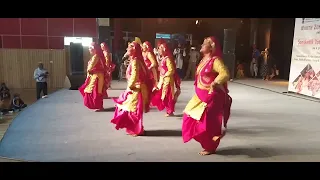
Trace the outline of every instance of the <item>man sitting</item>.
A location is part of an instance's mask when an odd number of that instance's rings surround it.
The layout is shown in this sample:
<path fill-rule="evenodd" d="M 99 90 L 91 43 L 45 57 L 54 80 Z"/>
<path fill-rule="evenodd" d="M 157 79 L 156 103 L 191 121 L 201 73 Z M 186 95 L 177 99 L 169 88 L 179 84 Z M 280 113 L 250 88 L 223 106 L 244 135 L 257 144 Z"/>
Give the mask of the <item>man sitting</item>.
<path fill-rule="evenodd" d="M 20 95 L 21 94 L 15 93 L 13 97 L 11 107 L 12 105 L 12 109 L 16 111 L 16 110 L 21 111 L 23 108 L 27 107 L 27 106 L 21 98 Z"/>
<path fill-rule="evenodd" d="M 6 98 L 10 99 L 10 97 L 11 97 L 9 88 L 7 87 L 5 83 L 1 83 L 0 90 L 0 95 L 1 99 L 6 99 Z"/>
<path fill-rule="evenodd" d="M 0 110 L 2 113 L 6 113 L 11 110 L 10 105 L 10 103 L 11 97 L 9 88 L 7 87 L 5 83 L 1 83 L 0 90 Z"/>

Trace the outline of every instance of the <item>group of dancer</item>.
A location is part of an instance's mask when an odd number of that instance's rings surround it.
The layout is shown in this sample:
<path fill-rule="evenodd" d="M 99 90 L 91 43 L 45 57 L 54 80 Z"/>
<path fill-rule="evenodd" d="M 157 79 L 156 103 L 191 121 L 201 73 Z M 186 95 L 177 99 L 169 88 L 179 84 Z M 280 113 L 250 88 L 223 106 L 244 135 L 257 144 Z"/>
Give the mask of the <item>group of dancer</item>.
<path fill-rule="evenodd" d="M 143 118 L 143 114 L 149 112 L 151 107 L 157 107 L 159 111 L 166 110 L 165 117 L 174 116 L 175 109 L 175 105 L 181 92 L 181 81 L 176 70 L 176 65 L 171 51 L 165 41 L 160 40 L 157 45 L 158 52 L 161 59 L 158 62 L 150 42 L 141 43 L 141 39 L 137 38 L 133 42 L 129 43 L 126 54 L 129 56 L 130 62 L 126 72 L 127 86 L 126 90 L 117 98 L 113 99 L 116 105 L 114 116 L 110 123 L 115 124 L 115 129 L 126 129 L 127 134 L 133 136 L 139 136 L 144 135 Z M 194 86 L 195 86 L 195 94 L 186 106 L 183 116 L 182 132 L 183 142 L 185 143 L 193 139 L 200 143 L 203 149 L 199 154 L 202 155 L 209 155 L 215 152 L 220 142 L 220 139 L 225 135 L 227 124 L 230 114 L 232 99 L 228 94 L 227 82 L 229 79 L 229 72 L 221 59 L 222 53 L 220 45 L 216 38 L 209 37 L 204 40 L 201 50 L 203 58 L 197 68 Z M 88 72 L 87 78 L 83 86 L 79 89 L 84 99 L 84 105 L 91 109 L 101 109 L 103 106 L 103 98 L 110 83 L 110 73 L 114 68 L 111 62 L 107 60 L 106 55 L 102 53 L 108 49 L 105 44 L 100 47 L 94 43 L 89 49 L 92 57 L 88 64 L 87 72 Z"/>
<path fill-rule="evenodd" d="M 107 89 L 109 89 L 111 85 L 112 75 L 113 70 L 114 72 L 115 66 L 112 62 L 112 57 L 108 47 L 105 43 L 101 43 L 100 46 L 96 43 L 92 43 L 89 47 L 89 51 L 92 56 L 88 62 L 87 71 L 87 77 L 84 84 L 78 89 L 82 95 L 84 99 L 84 105 L 90 109 L 94 109 L 98 111 L 103 110 L 103 99 L 108 98 Z"/>

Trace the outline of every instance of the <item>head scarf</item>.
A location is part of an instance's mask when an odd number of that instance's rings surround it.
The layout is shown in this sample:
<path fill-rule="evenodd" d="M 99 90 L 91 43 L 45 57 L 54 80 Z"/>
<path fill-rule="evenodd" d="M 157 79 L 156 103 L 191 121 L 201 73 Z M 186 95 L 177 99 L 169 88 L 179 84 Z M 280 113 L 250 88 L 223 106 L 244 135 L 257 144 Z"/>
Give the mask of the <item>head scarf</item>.
<path fill-rule="evenodd" d="M 204 43 L 209 44 L 211 46 L 212 52 L 212 56 L 215 56 L 222 57 L 222 51 L 219 41 L 213 36 L 209 37 L 204 40 Z"/>
<path fill-rule="evenodd" d="M 134 42 L 130 43 L 128 47 L 131 46 L 134 50 L 135 48 L 135 53 L 132 55 L 132 59 L 137 58 L 139 60 L 143 60 L 142 52 L 140 44 L 135 41 L 132 41 Z"/>
<path fill-rule="evenodd" d="M 163 57 L 167 57 L 166 56 L 170 58 L 173 58 L 173 56 L 172 52 L 169 47 L 167 43 L 162 39 L 161 38 L 158 42 L 157 47 L 158 45 L 158 49 L 161 49 L 159 48 L 163 49 L 164 52 Z"/>
<path fill-rule="evenodd" d="M 138 43 L 140 46 L 142 43 L 139 37 L 135 37 L 135 38 L 134 42 Z"/>
<path fill-rule="evenodd" d="M 151 43 L 149 41 L 145 41 L 143 44 L 143 46 L 145 46 L 147 50 L 147 52 L 153 52 L 153 49 Z"/>
<path fill-rule="evenodd" d="M 103 41 L 100 45 L 101 49 L 103 48 L 101 47 L 105 47 L 105 51 L 110 52 L 109 49 L 108 45 L 104 42 Z"/>
<path fill-rule="evenodd" d="M 93 42 L 92 42 L 90 46 L 90 47 L 96 51 L 96 53 L 95 53 L 99 58 L 102 62 L 102 63 L 105 67 L 107 65 L 104 63 L 106 60 L 104 56 L 103 52 L 101 48 L 97 43 Z"/>

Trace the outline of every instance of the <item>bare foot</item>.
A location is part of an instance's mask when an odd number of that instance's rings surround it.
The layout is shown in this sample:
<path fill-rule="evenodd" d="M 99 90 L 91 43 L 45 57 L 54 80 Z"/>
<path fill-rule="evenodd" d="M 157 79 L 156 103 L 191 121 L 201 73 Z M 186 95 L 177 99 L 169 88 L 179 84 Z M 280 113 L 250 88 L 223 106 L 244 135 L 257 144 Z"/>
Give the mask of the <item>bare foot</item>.
<path fill-rule="evenodd" d="M 213 151 L 208 151 L 204 150 L 198 153 L 198 154 L 202 156 L 210 155 L 216 153 Z"/>
<path fill-rule="evenodd" d="M 164 117 L 170 117 L 175 115 L 173 113 L 169 114 L 168 113 L 164 115 L 166 116 Z"/>
<path fill-rule="evenodd" d="M 129 135 L 133 137 L 142 136 L 143 136 L 145 132 L 142 132 L 142 133 L 138 135 L 139 134 L 131 134 L 127 133 L 127 135 Z"/>

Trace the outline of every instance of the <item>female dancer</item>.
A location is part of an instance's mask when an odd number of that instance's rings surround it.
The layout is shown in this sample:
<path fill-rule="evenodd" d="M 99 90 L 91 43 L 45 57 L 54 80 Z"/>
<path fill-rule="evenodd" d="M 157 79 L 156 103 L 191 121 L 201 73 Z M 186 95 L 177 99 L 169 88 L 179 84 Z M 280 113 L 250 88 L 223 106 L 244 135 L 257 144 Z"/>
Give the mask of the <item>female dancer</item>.
<path fill-rule="evenodd" d="M 107 66 L 106 73 L 106 78 L 105 76 L 106 82 L 106 87 L 107 89 L 110 88 L 112 79 L 112 72 L 113 72 L 115 68 L 115 64 L 113 64 L 112 59 L 112 54 L 111 54 L 109 49 L 106 43 L 104 43 L 104 42 L 100 44 L 102 50 L 106 61 L 105 64 L 106 62 L 106 68 Z"/>
<path fill-rule="evenodd" d="M 156 86 L 158 82 L 158 63 L 156 59 L 156 57 L 153 52 L 153 49 L 150 42 L 147 41 L 143 43 L 142 48 L 142 54 L 144 58 L 144 61 L 150 73 L 150 76 L 153 82 L 153 86 L 152 88 L 156 87 Z"/>
<path fill-rule="evenodd" d="M 92 56 L 88 63 L 87 72 L 87 78 L 85 82 L 79 89 L 79 90 L 82 95 L 84 99 L 84 105 L 90 109 L 95 109 L 99 110 L 103 109 L 103 97 L 106 91 L 104 91 L 105 89 L 105 73 L 106 67 L 104 55 L 101 49 L 97 44 L 93 42 L 89 48 L 89 51 Z"/>
<path fill-rule="evenodd" d="M 158 83 L 159 72 L 158 71 L 158 63 L 155 56 L 150 42 L 147 41 L 143 43 L 142 48 L 142 56 L 143 54 L 145 64 L 148 69 L 149 77 L 150 78 L 147 85 L 148 85 L 149 91 L 149 100 L 151 100 L 153 98 L 151 97 L 153 88 L 157 88 L 156 87 Z M 149 104 L 153 105 L 151 102 Z"/>
<path fill-rule="evenodd" d="M 195 83 L 195 89 L 196 93 L 189 102 L 184 110 L 182 130 L 182 134 L 184 143 L 189 142 L 192 138 L 199 142 L 204 150 L 199 153 L 201 155 L 207 155 L 215 153 L 221 139 L 225 133 L 223 129 L 222 122 L 225 128 L 230 115 L 230 109 L 232 101 L 231 97 L 228 95 L 227 82 L 229 79 L 229 72 L 221 59 L 222 53 L 219 43 L 215 37 L 209 37 L 204 40 L 201 50 L 204 56 L 197 68 Z"/>
<path fill-rule="evenodd" d="M 147 76 L 148 74 L 147 69 L 143 61 L 140 43 L 132 42 L 129 46 L 127 50 L 130 57 L 130 63 L 127 69 L 127 90 L 120 95 L 119 98 L 115 99 L 114 100 L 116 104 L 116 108 L 115 112 L 114 117 L 110 122 L 115 124 L 117 130 L 119 129 L 126 128 L 126 132 L 130 135 L 135 136 L 143 135 L 144 131 L 142 119 L 143 119 L 143 112 L 146 112 L 147 110 L 149 100 L 148 99 L 148 89 L 146 83 Z"/>
<path fill-rule="evenodd" d="M 176 101 L 181 91 L 180 90 L 181 79 L 179 78 L 177 73 L 176 71 L 176 67 L 171 51 L 168 47 L 167 43 L 163 41 L 159 41 L 158 48 L 159 53 L 162 57 L 162 58 L 159 69 L 160 69 L 160 76 L 159 81 L 157 86 L 154 90 L 152 100 L 152 104 L 156 106 L 161 111 L 166 108 L 166 115 L 164 116 L 173 116 L 174 114 Z"/>

